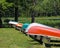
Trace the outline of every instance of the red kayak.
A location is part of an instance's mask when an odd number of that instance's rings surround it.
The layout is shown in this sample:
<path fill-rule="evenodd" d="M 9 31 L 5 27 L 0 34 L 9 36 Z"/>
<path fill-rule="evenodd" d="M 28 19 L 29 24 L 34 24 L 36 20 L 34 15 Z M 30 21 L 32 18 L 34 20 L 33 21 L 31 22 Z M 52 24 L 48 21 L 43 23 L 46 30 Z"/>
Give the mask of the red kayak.
<path fill-rule="evenodd" d="M 31 23 L 33 24 L 30 24 L 27 28 L 25 32 L 27 32 L 27 34 L 32 35 L 39 35 L 51 37 L 60 37 L 60 30 L 55 28 L 54 28 L 44 25 L 36 23 Z"/>

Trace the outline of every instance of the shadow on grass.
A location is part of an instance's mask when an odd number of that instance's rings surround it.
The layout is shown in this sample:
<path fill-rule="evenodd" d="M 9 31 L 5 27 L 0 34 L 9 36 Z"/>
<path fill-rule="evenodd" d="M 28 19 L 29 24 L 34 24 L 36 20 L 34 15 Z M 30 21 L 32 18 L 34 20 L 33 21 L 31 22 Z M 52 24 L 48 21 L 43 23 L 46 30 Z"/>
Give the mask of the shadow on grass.
<path fill-rule="evenodd" d="M 36 45 L 40 45 L 40 43 L 32 39 L 33 40 L 27 40 L 31 43 L 29 44 Z"/>
<path fill-rule="evenodd" d="M 46 48 L 47 47 L 53 46 L 60 47 L 60 44 L 45 44 Z"/>
<path fill-rule="evenodd" d="M 52 40 L 49 42 L 56 42 L 60 43 L 60 40 Z"/>

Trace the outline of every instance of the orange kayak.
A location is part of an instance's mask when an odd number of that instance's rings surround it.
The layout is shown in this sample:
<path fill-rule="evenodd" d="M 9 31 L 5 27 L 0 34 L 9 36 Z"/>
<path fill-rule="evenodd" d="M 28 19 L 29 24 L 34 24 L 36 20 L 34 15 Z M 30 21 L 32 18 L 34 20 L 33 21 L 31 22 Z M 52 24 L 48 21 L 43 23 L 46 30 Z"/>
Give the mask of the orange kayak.
<path fill-rule="evenodd" d="M 27 34 L 32 35 L 39 35 L 51 37 L 60 37 L 60 30 L 55 28 L 50 27 L 45 25 L 35 23 L 31 23 L 33 24 L 30 24 L 27 28 L 25 32 L 27 32 Z"/>
<path fill-rule="evenodd" d="M 23 24 L 21 23 L 16 24 L 17 27 L 22 27 Z"/>

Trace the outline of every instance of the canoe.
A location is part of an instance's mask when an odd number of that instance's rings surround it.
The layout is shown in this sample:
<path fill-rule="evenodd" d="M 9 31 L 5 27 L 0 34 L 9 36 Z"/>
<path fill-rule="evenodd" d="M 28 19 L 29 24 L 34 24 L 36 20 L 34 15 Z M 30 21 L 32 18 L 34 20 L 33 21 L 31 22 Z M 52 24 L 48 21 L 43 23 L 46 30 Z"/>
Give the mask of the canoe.
<path fill-rule="evenodd" d="M 41 24 L 35 23 L 33 23 L 29 25 L 25 31 L 27 34 L 32 35 L 38 35 L 51 37 L 59 37 L 60 39 L 60 30 L 55 28 L 51 27 Z"/>

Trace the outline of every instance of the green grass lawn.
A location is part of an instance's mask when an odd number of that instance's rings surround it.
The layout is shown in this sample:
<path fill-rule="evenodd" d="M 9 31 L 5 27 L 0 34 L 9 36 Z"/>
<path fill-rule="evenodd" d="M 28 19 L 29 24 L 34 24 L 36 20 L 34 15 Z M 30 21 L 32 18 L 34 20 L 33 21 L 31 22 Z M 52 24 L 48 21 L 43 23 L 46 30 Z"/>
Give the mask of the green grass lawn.
<path fill-rule="evenodd" d="M 16 30 L 12 28 L 0 28 L 0 48 L 44 48 L 42 44 L 41 46 L 40 44 L 29 37 L 24 35 L 24 34 L 19 31 Z"/>

